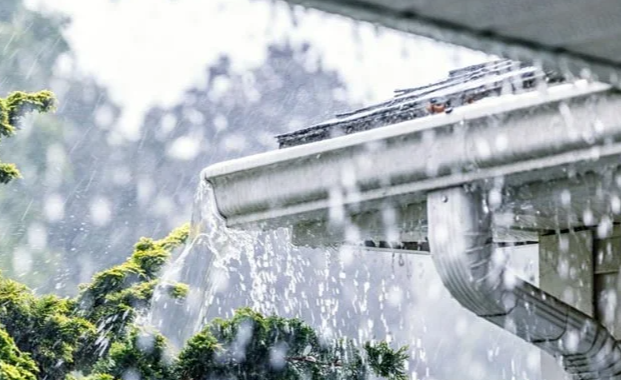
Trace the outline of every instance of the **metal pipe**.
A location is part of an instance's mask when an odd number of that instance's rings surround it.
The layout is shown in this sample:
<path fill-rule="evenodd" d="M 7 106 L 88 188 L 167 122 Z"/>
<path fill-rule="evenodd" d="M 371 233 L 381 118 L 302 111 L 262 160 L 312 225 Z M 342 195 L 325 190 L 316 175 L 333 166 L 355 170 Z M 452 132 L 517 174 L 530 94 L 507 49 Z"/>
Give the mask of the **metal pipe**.
<path fill-rule="evenodd" d="M 610 333 L 594 319 L 527 282 L 510 273 L 501 259 L 494 254 L 491 225 L 492 215 L 486 207 L 482 192 L 461 187 L 454 187 L 429 193 L 427 199 L 430 246 L 433 260 L 445 286 L 460 304 L 477 315 L 507 330 L 556 357 L 560 357 L 565 370 L 576 379 L 621 379 L 621 347 Z"/>

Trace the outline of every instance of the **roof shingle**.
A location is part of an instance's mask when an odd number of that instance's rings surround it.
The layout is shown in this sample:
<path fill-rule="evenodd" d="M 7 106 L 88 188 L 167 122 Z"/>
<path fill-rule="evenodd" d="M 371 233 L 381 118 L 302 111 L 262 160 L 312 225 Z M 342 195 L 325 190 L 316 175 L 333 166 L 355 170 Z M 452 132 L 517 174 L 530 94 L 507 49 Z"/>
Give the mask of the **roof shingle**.
<path fill-rule="evenodd" d="M 395 96 L 388 101 L 353 111 L 336 115 L 334 119 L 297 131 L 276 136 L 280 148 L 295 146 L 385 126 L 442 112 L 450 113 L 453 108 L 465 105 L 487 98 L 536 90 L 540 84 L 544 86 L 563 82 L 563 78 L 553 72 L 544 72 L 537 68 L 508 60 L 499 60 L 450 71 L 448 77 L 441 81 L 420 87 L 395 90 Z"/>

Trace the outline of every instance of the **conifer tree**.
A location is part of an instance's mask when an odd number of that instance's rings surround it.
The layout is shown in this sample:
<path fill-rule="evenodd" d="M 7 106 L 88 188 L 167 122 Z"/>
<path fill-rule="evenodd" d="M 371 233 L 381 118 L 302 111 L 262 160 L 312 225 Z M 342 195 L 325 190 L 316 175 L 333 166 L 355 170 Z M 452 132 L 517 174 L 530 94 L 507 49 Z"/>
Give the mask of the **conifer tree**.
<path fill-rule="evenodd" d="M 231 319 L 216 319 L 188 341 L 179 354 L 171 351 L 163 335 L 140 323 L 138 317 L 148 312 L 157 286 L 182 301 L 188 290 L 185 284 L 162 284 L 158 275 L 175 251 L 184 245 L 190 234 L 190 227 L 186 224 L 159 241 L 143 237 L 135 246 L 133 253 L 125 262 L 95 275 L 90 283 L 83 285 L 78 295 L 70 298 L 53 295 L 38 296 L 25 286 L 0 275 L 0 380 L 56 380 L 84 378 L 91 380 L 119 380 L 132 375 L 136 378 L 162 380 L 253 379 L 365 379 L 371 374 L 394 380 L 406 380 L 404 364 L 407 358 L 405 347 L 393 351 L 386 343 L 366 343 L 359 349 L 349 339 L 325 340 L 316 331 L 299 319 L 263 315 L 250 309 L 239 309 Z M 46 112 L 54 109 L 56 99 L 50 91 L 35 93 L 14 92 L 0 102 L 0 135 L 7 138 L 15 133 L 23 116 L 32 111 Z M 15 164 L 0 164 L 0 177 L 3 184 L 20 177 Z"/>

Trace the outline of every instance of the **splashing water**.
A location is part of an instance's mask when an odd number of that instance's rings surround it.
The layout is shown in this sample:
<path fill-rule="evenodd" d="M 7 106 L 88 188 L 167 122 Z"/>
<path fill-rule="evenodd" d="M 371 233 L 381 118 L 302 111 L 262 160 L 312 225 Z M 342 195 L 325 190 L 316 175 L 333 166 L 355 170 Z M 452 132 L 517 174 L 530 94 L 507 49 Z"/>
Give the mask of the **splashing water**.
<path fill-rule="evenodd" d="M 200 330 L 208 308 L 213 302 L 215 293 L 225 291 L 230 285 L 231 278 L 228 268 L 233 260 L 239 261 L 242 255 L 251 255 L 256 237 L 256 233 L 252 233 L 227 229 L 224 220 L 212 210 L 215 209 L 212 191 L 206 183 L 201 182 L 194 203 L 190 241 L 184 249 L 164 270 L 161 281 L 163 285 L 180 282 L 189 285 L 188 295 L 182 302 L 171 297 L 165 290 L 165 286 L 158 287 L 154 296 L 153 305 L 147 319 L 148 323 L 155 326 L 171 339 L 173 344 L 179 347 L 191 336 Z"/>
<path fill-rule="evenodd" d="M 489 347 L 504 347 L 494 360 L 503 361 L 513 357 L 512 342 L 500 344 L 499 332 L 488 334 L 492 342 L 481 342 L 481 338 L 461 343 L 458 347 L 448 343 L 464 334 L 488 328 L 487 324 L 473 316 L 465 315 L 446 293 L 428 257 L 388 252 L 369 252 L 350 246 L 317 249 L 293 246 L 290 231 L 285 229 L 270 231 L 242 231 L 227 228 L 224 220 L 217 214 L 212 191 L 208 183 L 201 183 L 195 198 L 190 242 L 183 251 L 174 256 L 171 264 L 164 270 L 161 287 L 157 288 L 151 311 L 145 318 L 145 323 L 159 329 L 177 349 L 215 317 L 229 318 L 238 307 L 250 307 L 262 313 L 300 318 L 312 326 L 326 339 L 348 337 L 359 343 L 370 339 L 387 340 L 394 346 L 407 345 L 411 347 L 410 367 L 412 378 L 429 379 L 433 376 L 452 377 L 468 366 L 475 354 L 462 358 L 465 363 L 449 368 L 442 364 L 446 355 L 451 356 L 469 347 L 487 361 Z M 185 300 L 176 300 L 169 295 L 166 285 L 178 282 L 189 284 L 189 293 Z M 462 331 L 447 331 L 446 327 L 456 320 L 461 321 Z"/>
<path fill-rule="evenodd" d="M 331 335 L 337 327 L 335 315 L 340 307 L 335 296 L 341 294 L 339 270 L 333 251 L 327 250 L 318 255 L 314 250 L 292 247 L 289 231 L 284 229 L 267 232 L 251 232 L 229 229 L 224 221 L 215 211 L 213 192 L 208 184 L 202 182 L 195 198 L 190 242 L 165 270 L 162 276 L 162 285 L 156 291 L 151 311 L 145 319 L 147 323 L 156 327 L 166 335 L 176 347 L 181 347 L 186 340 L 201 329 L 207 322 L 215 317 L 230 317 L 235 309 L 248 306 L 262 313 L 292 316 L 304 315 L 309 321 L 321 325 L 326 335 Z M 166 290 L 166 285 L 179 282 L 189 285 L 189 293 L 184 301 L 173 299 Z"/>
<path fill-rule="evenodd" d="M 381 259 L 349 248 L 341 248 L 340 252 L 333 248 L 315 249 L 294 246 L 291 242 L 291 231 L 284 229 L 266 232 L 236 230 L 227 228 L 224 220 L 216 213 L 212 190 L 208 184 L 202 182 L 195 198 L 190 243 L 173 260 L 162 275 L 162 285 L 156 291 L 151 312 L 145 317 L 146 323 L 160 329 L 177 348 L 215 317 L 230 317 L 237 308 L 247 306 L 266 314 L 276 314 L 289 317 L 299 317 L 319 329 L 325 337 L 348 336 L 361 341 L 378 337 L 383 339 L 389 332 L 389 326 L 404 325 L 393 308 L 401 308 L 400 304 L 382 305 L 390 300 L 386 281 L 377 277 L 389 278 L 391 289 L 397 289 L 392 255 L 386 253 L 384 259 L 389 265 L 382 266 L 384 273 L 376 268 Z M 185 300 L 179 302 L 168 294 L 166 285 L 179 282 L 189 284 L 189 293 Z M 410 298 L 409 292 L 399 289 L 400 297 Z M 382 286 L 372 287 L 375 282 Z M 410 276 L 409 268 L 405 275 Z"/>

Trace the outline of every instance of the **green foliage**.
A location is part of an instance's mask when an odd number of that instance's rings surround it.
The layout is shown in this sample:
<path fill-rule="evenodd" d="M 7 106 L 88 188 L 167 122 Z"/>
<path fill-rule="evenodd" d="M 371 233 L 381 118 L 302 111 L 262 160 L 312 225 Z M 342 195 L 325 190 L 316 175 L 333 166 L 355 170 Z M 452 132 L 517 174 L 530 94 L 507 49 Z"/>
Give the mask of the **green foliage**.
<path fill-rule="evenodd" d="M 0 277 L 0 363 L 0 379 L 33 380 L 40 374 L 48 380 L 74 379 L 70 374 L 75 370 L 86 375 L 88 380 L 117 380 L 132 374 L 144 379 L 165 380 L 209 379 L 214 378 L 299 380 L 304 379 L 366 379 L 370 371 L 379 376 L 394 380 L 404 380 L 405 347 L 394 352 L 386 343 L 366 344 L 362 352 L 349 340 L 329 341 L 321 338 L 314 329 L 299 320 L 264 315 L 247 308 L 237 310 L 232 319 L 215 319 L 189 341 L 175 359 L 163 336 L 138 325 L 135 320 L 141 312 L 147 310 L 159 281 L 157 275 L 173 251 L 188 239 L 189 229 L 187 225 L 174 231 L 162 240 L 142 239 L 135 245 L 134 252 L 126 262 L 95 275 L 92 282 L 82 287 L 81 293 L 74 299 L 49 295 L 37 297 L 26 287 L 12 280 Z M 184 297 L 189 290 L 186 284 L 163 285 L 178 297 Z"/>
<path fill-rule="evenodd" d="M 187 295 L 189 291 L 189 286 L 186 284 L 181 283 L 177 283 L 170 288 L 169 293 L 172 298 L 179 299 L 183 299 L 188 296 Z"/>
<path fill-rule="evenodd" d="M 87 336 L 95 336 L 97 329 L 88 321 L 75 315 L 75 301 L 64 299 L 51 295 L 36 297 L 28 288 L 9 279 L 0 278 L 0 324 L 13 339 L 20 351 L 29 353 L 38 366 L 41 372 L 50 378 L 59 378 L 74 368 L 74 357 Z"/>
<path fill-rule="evenodd" d="M 45 90 L 34 93 L 27 93 L 19 91 L 11 93 L 8 97 L 4 99 L 0 98 L 0 137 L 9 137 L 13 135 L 18 127 L 20 119 L 27 114 L 34 111 L 43 112 L 47 112 L 54 109 L 56 101 L 53 93 L 49 91 Z M 20 177 L 19 169 L 13 164 L 0 163 L 0 183 L 5 184 L 12 180 Z"/>
<path fill-rule="evenodd" d="M 96 342 L 83 350 L 81 358 L 83 367 L 88 368 L 94 364 L 94 359 L 106 353 L 109 347 L 117 342 L 129 333 L 136 318 L 140 312 L 148 309 L 155 289 L 159 282 L 157 274 L 170 256 L 173 250 L 183 245 L 189 235 L 189 225 L 185 225 L 174 230 L 170 235 L 163 239 L 155 241 L 151 239 L 143 238 L 135 245 L 134 252 L 126 262 L 95 275 L 91 283 L 82 287 L 82 291 L 77 298 L 77 302 L 80 306 L 77 314 L 96 325 L 99 332 Z"/>
<path fill-rule="evenodd" d="M 7 332 L 0 328 L 0 380 L 36 380 L 36 373 L 38 373 L 38 369 L 35 362 L 27 355 L 21 353 Z"/>
<path fill-rule="evenodd" d="M 183 245 L 189 234 L 189 226 L 187 224 L 172 231 L 170 235 L 163 239 L 157 241 L 147 238 L 143 238 L 135 245 L 134 252 L 126 262 L 95 275 L 91 283 L 82 287 L 82 291 L 78 298 L 84 306 L 84 312 L 93 315 L 111 306 L 115 308 L 121 307 L 133 308 L 135 302 L 150 301 L 158 279 L 157 274 L 170 257 L 173 250 Z"/>
<path fill-rule="evenodd" d="M 123 339 L 113 343 L 108 354 L 97 363 L 94 370 L 95 374 L 88 379 L 104 379 L 108 375 L 110 379 L 115 378 L 119 379 L 128 373 L 132 372 L 138 375 L 143 379 L 160 380 L 172 379 L 172 356 L 168 351 L 165 338 L 159 333 L 134 327 L 130 331 Z"/>
<path fill-rule="evenodd" d="M 96 374 L 89 376 L 85 379 L 88 380 L 115 380 L 115 379 L 112 375 L 106 374 Z"/>
<path fill-rule="evenodd" d="M 386 342 L 373 343 L 367 342 L 364 346 L 368 358 L 369 364 L 375 373 L 376 375 L 393 380 L 406 380 L 407 378 L 404 365 L 408 357 L 406 346 L 402 347 L 397 350 L 392 350 Z"/>
<path fill-rule="evenodd" d="M 34 93 L 27 93 L 19 91 L 14 92 L 4 99 L 0 99 L 0 136 L 8 137 L 13 135 L 21 118 L 27 114 L 35 111 L 42 112 L 47 112 L 53 110 L 56 102 L 54 94 L 49 91 L 45 90 Z"/>
<path fill-rule="evenodd" d="M 19 171 L 15 165 L 16 164 L 11 164 L 1 163 L 0 161 L 0 184 L 5 184 L 9 182 L 14 179 L 20 178 L 21 176 Z"/>
<path fill-rule="evenodd" d="M 190 230 L 187 225 L 176 230 L 168 237 L 158 241 L 143 239 L 137 244 L 134 253 L 125 263 L 96 275 L 91 283 L 85 286 L 82 292 L 76 299 L 62 298 L 51 295 L 37 297 L 26 287 L 12 280 L 0 277 L 0 324 L 12 338 L 20 351 L 29 353 L 47 379 L 62 379 L 70 372 L 76 370 L 89 371 L 99 357 L 107 357 L 108 351 L 114 349 L 118 355 L 120 342 L 135 336 L 133 322 L 138 312 L 148 307 L 158 281 L 156 274 L 174 249 L 183 244 Z M 164 338 L 157 337 L 158 343 Z M 15 371 L 7 366 L 7 371 Z"/>
<path fill-rule="evenodd" d="M 368 344 L 364 346 L 369 359 L 365 361 L 361 352 L 348 339 L 332 342 L 322 340 L 312 328 L 296 318 L 288 319 L 275 316 L 266 317 L 250 309 L 238 309 L 230 320 L 218 319 L 214 320 L 199 333 L 189 340 L 180 354 L 175 367 L 175 379 L 199 379 L 222 378 L 249 379 L 280 379 L 284 380 L 305 379 L 367 379 L 369 367 L 376 375 L 395 380 L 405 380 L 404 362 L 407 358 L 405 346 L 394 352 L 386 343 L 376 345 Z"/>

